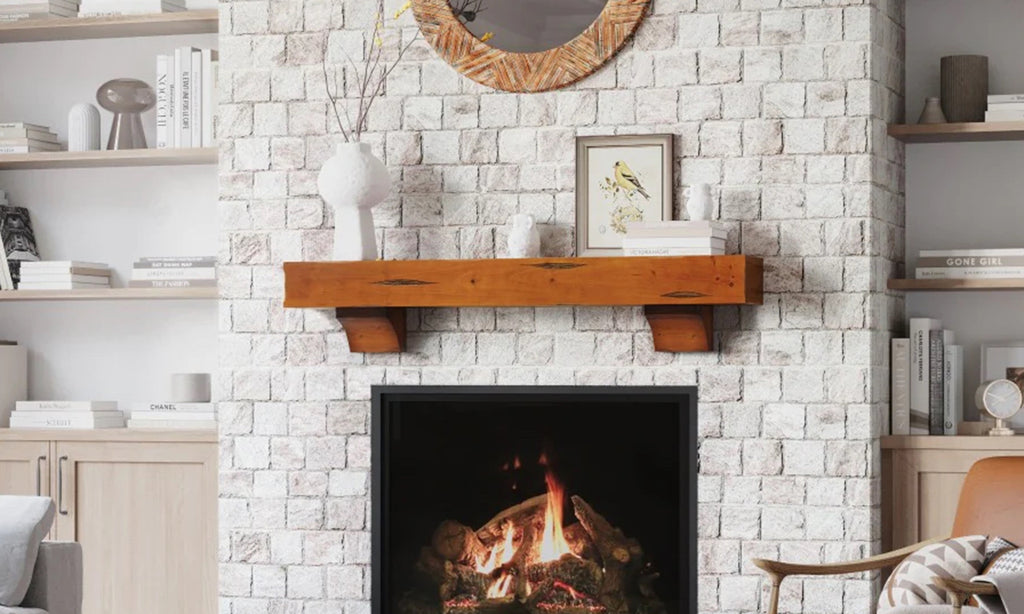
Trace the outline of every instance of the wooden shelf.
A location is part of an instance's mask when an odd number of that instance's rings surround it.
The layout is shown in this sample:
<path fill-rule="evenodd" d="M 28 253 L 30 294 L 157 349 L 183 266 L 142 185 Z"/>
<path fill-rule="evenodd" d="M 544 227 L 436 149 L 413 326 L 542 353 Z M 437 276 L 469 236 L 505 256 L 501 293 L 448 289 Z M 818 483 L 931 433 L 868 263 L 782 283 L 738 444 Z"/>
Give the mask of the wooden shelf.
<path fill-rule="evenodd" d="M 218 160 L 218 148 L 148 149 L 72 152 L 42 152 L 23 154 L 0 154 L 0 170 L 53 169 L 78 168 L 164 166 L 186 165 L 216 164 Z"/>
<path fill-rule="evenodd" d="M 552 306 L 643 306 L 654 336 L 655 349 L 668 352 L 709 351 L 712 347 L 712 307 L 718 305 L 747 305 L 763 303 L 763 262 L 758 258 L 739 256 L 692 256 L 684 257 L 648 257 L 519 259 L 421 261 L 313 262 L 284 263 L 286 308 L 335 308 L 347 334 L 351 351 L 372 353 L 401 352 L 405 344 L 405 309 L 419 307 L 529 307 Z"/>
<path fill-rule="evenodd" d="M 889 290 L 912 291 L 985 291 L 1008 290 L 1024 290 L 1024 279 L 996 279 L 986 280 L 964 279 L 889 279 L 888 286 Z"/>
<path fill-rule="evenodd" d="M 41 19 L 34 19 L 0 23 L 0 43 L 51 41 L 195 34 L 217 33 L 218 29 L 218 9 L 211 9 L 160 14 Z"/>
<path fill-rule="evenodd" d="M 0 428 L 0 441 L 89 441 L 112 442 L 154 442 L 201 443 L 216 443 L 219 438 L 216 430 L 146 429 L 112 428 L 108 429 L 23 429 Z"/>
<path fill-rule="evenodd" d="M 0 291 L 0 301 L 60 301 L 83 300 L 189 300 L 216 299 L 219 295 L 216 287 L 200 287 L 198 288 L 115 288 L 60 290 L 28 290 Z"/>
<path fill-rule="evenodd" d="M 888 128 L 888 135 L 906 143 L 972 142 L 1024 140 L 1024 122 L 1004 122 L 982 123 L 915 124 L 891 124 Z"/>

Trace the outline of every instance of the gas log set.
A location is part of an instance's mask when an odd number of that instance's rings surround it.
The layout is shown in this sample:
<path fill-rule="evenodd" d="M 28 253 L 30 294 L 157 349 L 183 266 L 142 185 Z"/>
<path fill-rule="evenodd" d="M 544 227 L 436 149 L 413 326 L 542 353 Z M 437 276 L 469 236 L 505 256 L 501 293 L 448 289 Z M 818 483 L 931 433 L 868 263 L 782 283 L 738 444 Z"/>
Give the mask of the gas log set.
<path fill-rule="evenodd" d="M 399 601 L 400 614 L 667 614 L 665 606 L 655 593 L 654 584 L 659 575 L 645 558 L 641 545 L 610 523 L 580 496 L 570 497 L 575 521 L 563 527 L 564 489 L 549 470 L 546 477 L 547 492 L 502 511 L 476 530 L 455 520 L 445 520 L 435 529 L 430 545 L 422 548 L 415 570 L 416 587 Z"/>

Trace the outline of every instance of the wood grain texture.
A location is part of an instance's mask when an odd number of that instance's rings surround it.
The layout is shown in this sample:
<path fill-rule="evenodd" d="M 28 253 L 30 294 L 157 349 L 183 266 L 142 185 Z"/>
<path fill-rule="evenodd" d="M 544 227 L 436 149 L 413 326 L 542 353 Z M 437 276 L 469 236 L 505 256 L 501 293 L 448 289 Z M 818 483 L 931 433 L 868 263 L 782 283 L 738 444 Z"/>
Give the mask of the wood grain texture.
<path fill-rule="evenodd" d="M 993 122 L 987 123 L 976 122 L 972 123 L 920 124 L 891 124 L 888 128 L 888 134 L 892 137 L 907 143 L 969 142 L 998 141 L 1011 141 L 1024 140 L 1024 122 Z"/>
<path fill-rule="evenodd" d="M 402 308 L 340 308 L 335 311 L 346 334 L 351 352 L 365 353 L 396 353 L 404 351 L 406 343 L 406 310 Z"/>
<path fill-rule="evenodd" d="M 218 11 L 214 9 L 155 14 L 21 20 L 0 24 L 0 43 L 70 40 L 214 33 L 218 32 Z"/>
<path fill-rule="evenodd" d="M 889 290 L 910 291 L 982 291 L 1005 290 L 1024 290 L 1024 279 L 922 279 L 889 279 L 888 286 Z"/>
<path fill-rule="evenodd" d="M 484 85 L 509 92 L 541 92 L 565 87 L 593 73 L 618 52 L 626 43 L 644 19 L 650 0 L 609 0 L 602 13 L 593 24 L 576 38 L 562 46 L 547 51 L 535 53 L 516 53 L 503 51 L 481 41 L 466 29 L 456 16 L 447 0 L 413 0 L 412 8 L 424 36 L 442 58 L 462 74 Z"/>
<path fill-rule="evenodd" d="M 569 305 L 589 306 L 644 305 L 738 305 L 762 303 L 762 259 L 743 256 L 688 256 L 684 257 L 650 257 L 514 259 L 478 260 L 329 262 L 285 262 L 285 306 L 295 308 L 370 307 L 527 307 Z"/>
<path fill-rule="evenodd" d="M 645 316 L 652 330 L 654 350 L 665 352 L 704 352 L 711 351 L 713 347 L 713 308 L 708 306 L 653 306 L 645 306 Z"/>
<path fill-rule="evenodd" d="M 41 152 L 22 154 L 0 154 L 0 170 L 15 170 L 79 168 L 126 167 L 216 164 L 218 160 L 218 149 L 214 147 L 205 148 L 113 150 L 74 152 L 65 151 L 53 152 Z"/>

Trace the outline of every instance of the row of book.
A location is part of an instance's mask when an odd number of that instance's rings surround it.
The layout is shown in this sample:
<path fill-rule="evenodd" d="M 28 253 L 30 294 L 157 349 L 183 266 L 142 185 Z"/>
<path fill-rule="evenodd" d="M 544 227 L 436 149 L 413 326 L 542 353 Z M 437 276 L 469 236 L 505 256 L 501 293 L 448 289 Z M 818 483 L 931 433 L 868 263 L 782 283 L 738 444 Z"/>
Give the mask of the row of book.
<path fill-rule="evenodd" d="M 133 264 L 131 287 L 162 288 L 216 287 L 216 256 L 200 256 L 198 257 L 153 257 L 143 258 Z"/>
<path fill-rule="evenodd" d="M 109 266 L 103 263 L 84 263 L 73 261 L 37 261 L 22 263 L 18 290 L 63 290 L 107 288 L 111 287 L 110 279 L 111 273 Z"/>
<path fill-rule="evenodd" d="M 157 56 L 156 67 L 156 92 L 157 96 L 156 115 L 156 147 L 163 148 L 211 147 L 214 143 L 214 117 L 216 112 L 217 54 L 215 50 L 187 46 L 175 49 L 173 53 Z"/>
<path fill-rule="evenodd" d="M 964 364 L 963 347 L 955 344 L 954 332 L 943 328 L 940 320 L 929 318 L 911 318 L 909 322 L 909 338 L 896 338 L 891 340 L 891 435 L 957 435 L 959 426 L 963 419 L 963 380 Z"/>
<path fill-rule="evenodd" d="M 62 147 L 56 134 L 47 126 L 21 122 L 6 122 L 0 124 L 0 154 L 10 154 L 61 151 Z"/>
<path fill-rule="evenodd" d="M 920 250 L 915 275 L 917 279 L 1005 279 L 1024 278 L 1024 248 L 1010 248 L 1006 249 L 942 250 Z"/>
<path fill-rule="evenodd" d="M 985 122 L 1001 122 L 1024 121 L 1024 94 L 1009 94 L 1007 95 L 992 95 L 988 96 L 988 108 L 985 118 Z"/>
<path fill-rule="evenodd" d="M 125 410 L 119 409 L 118 403 L 110 401 L 17 401 L 10 417 L 10 428 L 104 429 L 111 428 L 169 428 L 193 430 L 215 430 L 217 423 L 216 403 L 135 403 Z"/>
<path fill-rule="evenodd" d="M 695 255 L 725 255 L 725 242 L 728 231 L 723 223 L 712 221 L 661 221 L 659 222 L 636 222 L 627 224 L 625 236 L 623 240 L 623 255 L 628 256 L 672 256 Z"/>
<path fill-rule="evenodd" d="M 77 16 L 79 11 L 79 0 L 0 0 L 0 21 L 11 21 L 23 19 L 73 17 Z"/>

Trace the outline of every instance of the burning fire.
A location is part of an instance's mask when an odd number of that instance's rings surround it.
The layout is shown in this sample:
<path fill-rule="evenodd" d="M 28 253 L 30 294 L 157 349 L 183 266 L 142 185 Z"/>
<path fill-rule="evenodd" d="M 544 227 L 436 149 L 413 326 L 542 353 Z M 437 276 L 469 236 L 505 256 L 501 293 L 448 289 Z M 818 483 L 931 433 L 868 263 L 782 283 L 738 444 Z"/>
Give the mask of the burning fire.
<path fill-rule="evenodd" d="M 545 515 L 544 526 L 540 548 L 540 562 L 548 562 L 558 560 L 562 555 L 572 552 L 563 534 L 563 521 L 564 489 L 549 469 L 546 474 L 547 494 L 547 501 Z"/>
<path fill-rule="evenodd" d="M 494 582 L 488 590 L 487 594 L 487 598 L 501 598 L 506 596 L 511 592 L 513 575 L 508 573 L 503 573 L 499 579 Z"/>
<path fill-rule="evenodd" d="M 477 562 L 477 571 L 481 573 L 489 574 L 494 571 L 497 567 L 504 565 L 511 561 L 515 552 L 513 542 L 515 532 L 515 528 L 510 521 L 503 528 L 503 540 L 497 543 L 491 550 L 486 560 Z"/>

